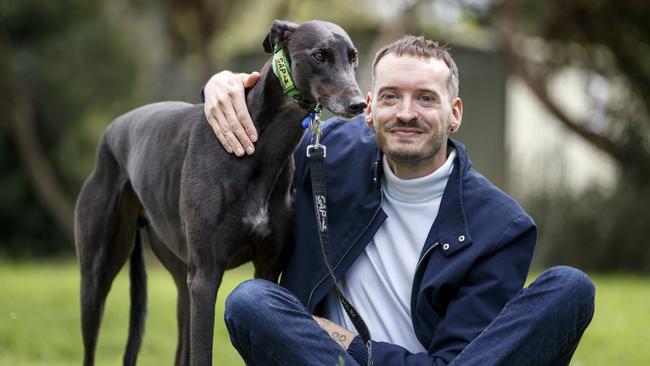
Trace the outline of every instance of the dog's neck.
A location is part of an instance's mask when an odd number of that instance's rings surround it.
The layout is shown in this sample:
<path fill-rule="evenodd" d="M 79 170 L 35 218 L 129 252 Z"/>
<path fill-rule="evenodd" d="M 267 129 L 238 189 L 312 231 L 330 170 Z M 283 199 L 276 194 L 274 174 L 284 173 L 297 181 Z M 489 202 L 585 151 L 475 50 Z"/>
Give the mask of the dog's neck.
<path fill-rule="evenodd" d="M 279 82 L 273 72 L 270 61 L 265 64 L 260 73 L 260 78 L 253 88 L 247 92 L 247 104 L 249 112 L 257 130 L 260 139 L 256 148 L 257 153 L 263 153 L 259 150 L 272 147 L 274 151 L 267 151 L 272 155 L 279 157 L 283 154 L 289 155 L 294 150 L 303 134 L 303 129 L 300 124 L 308 112 L 284 94 Z M 277 149 L 281 145 L 286 149 Z M 264 143 L 268 139 L 269 144 Z"/>
<path fill-rule="evenodd" d="M 270 59 L 263 67 L 260 73 L 260 78 L 257 82 L 254 87 L 249 90 L 247 94 L 247 103 L 249 112 L 257 130 L 260 132 L 265 129 L 271 124 L 279 121 L 278 116 L 286 114 L 286 117 L 293 117 L 297 120 L 296 124 L 299 125 L 302 119 L 308 112 L 293 101 L 284 93 L 278 79 L 273 72 Z M 286 118 L 281 119 L 286 121 Z"/>
<path fill-rule="evenodd" d="M 267 62 L 260 72 L 261 76 L 253 88 L 249 89 L 247 93 L 247 106 L 259 137 L 255 147 L 256 179 L 251 180 L 252 188 L 250 192 L 259 203 L 266 202 L 284 167 L 291 162 L 292 155 L 304 133 L 301 122 L 307 114 L 306 111 L 284 94 L 279 82 L 273 72 L 270 62 Z"/>

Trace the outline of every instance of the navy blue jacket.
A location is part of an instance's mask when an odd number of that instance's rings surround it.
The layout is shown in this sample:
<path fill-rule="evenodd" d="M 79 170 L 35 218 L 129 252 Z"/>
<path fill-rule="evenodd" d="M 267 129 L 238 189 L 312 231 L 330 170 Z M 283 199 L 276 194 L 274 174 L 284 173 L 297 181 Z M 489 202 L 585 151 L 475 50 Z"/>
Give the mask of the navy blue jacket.
<path fill-rule="evenodd" d="M 464 146 L 450 138 L 449 143 L 457 152 L 457 159 L 443 195 L 439 212 L 423 246 L 413 281 L 411 304 L 411 314 L 415 334 L 428 353 L 412 354 L 402 347 L 382 342 L 373 342 L 373 357 L 375 365 L 444 365 L 454 359 L 499 313 L 507 301 L 521 289 L 527 275 L 536 240 L 536 227 L 530 216 L 512 199 L 472 168 Z M 338 279 L 343 276 L 370 241 L 387 216 L 381 208 L 382 196 L 380 181 L 382 165 L 373 130 L 366 126 L 361 116 L 349 122 L 333 119 L 324 123 L 322 141 L 326 147 L 328 218 L 331 246 L 330 259 Z M 295 245 L 281 279 L 281 284 L 295 294 L 310 311 L 317 312 L 317 307 L 333 286 L 322 259 L 314 212 L 308 160 L 304 153 L 311 136 L 307 134 L 296 153 L 295 190 Z M 347 351 L 362 365 L 367 363 L 367 351 L 357 336 Z"/>

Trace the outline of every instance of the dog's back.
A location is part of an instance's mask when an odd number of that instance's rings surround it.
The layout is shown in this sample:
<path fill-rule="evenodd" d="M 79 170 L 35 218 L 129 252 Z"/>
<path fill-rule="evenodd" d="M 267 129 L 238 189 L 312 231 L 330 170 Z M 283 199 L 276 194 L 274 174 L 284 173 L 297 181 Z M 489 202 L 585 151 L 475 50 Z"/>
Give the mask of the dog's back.
<path fill-rule="evenodd" d="M 117 160 L 130 176 L 134 176 L 135 170 L 143 168 L 142 161 L 147 161 L 151 164 L 158 160 L 169 161 L 165 158 L 182 154 L 186 151 L 188 136 L 194 124 L 192 120 L 182 117 L 198 107 L 184 102 L 160 102 L 146 105 L 133 110 L 118 117 L 108 126 L 102 139 L 102 143 L 106 143 L 108 147 L 112 152 Z M 160 149 L 157 143 L 165 143 L 169 149 Z M 154 151 L 157 155 L 155 159 L 151 159 L 151 155 Z M 159 156 L 165 154 L 170 156 Z"/>
<path fill-rule="evenodd" d="M 115 119 L 108 127 L 100 143 L 100 150 L 104 145 L 119 165 L 119 173 L 134 192 L 143 208 L 141 215 L 165 243 L 180 259 L 185 260 L 185 255 L 182 251 L 185 245 L 179 198 L 181 194 L 182 174 L 187 157 L 189 144 L 193 133 L 207 134 L 206 143 L 200 145 L 201 159 L 211 165 L 227 156 L 214 137 L 205 118 L 202 105 L 193 105 L 182 102 L 161 102 L 146 105 L 131 111 Z M 212 174 L 207 169 L 204 174 Z"/>

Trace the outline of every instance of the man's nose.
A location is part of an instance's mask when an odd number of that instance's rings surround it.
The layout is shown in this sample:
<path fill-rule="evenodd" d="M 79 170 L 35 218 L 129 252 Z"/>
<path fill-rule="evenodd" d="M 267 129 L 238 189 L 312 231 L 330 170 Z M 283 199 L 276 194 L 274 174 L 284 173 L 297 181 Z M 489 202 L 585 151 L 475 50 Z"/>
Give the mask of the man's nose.
<path fill-rule="evenodd" d="M 414 108 L 413 103 L 405 98 L 400 104 L 399 108 L 396 115 L 397 119 L 403 122 L 408 122 L 413 120 L 417 118 Z"/>

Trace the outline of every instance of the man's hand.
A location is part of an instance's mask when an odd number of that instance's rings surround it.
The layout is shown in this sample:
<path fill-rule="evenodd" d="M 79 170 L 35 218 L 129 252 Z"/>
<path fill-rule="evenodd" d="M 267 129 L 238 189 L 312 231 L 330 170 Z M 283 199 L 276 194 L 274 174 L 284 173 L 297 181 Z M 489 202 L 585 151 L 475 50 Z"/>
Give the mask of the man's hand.
<path fill-rule="evenodd" d="M 324 318 L 313 316 L 313 317 L 324 330 L 337 342 L 346 350 L 349 346 L 355 336 L 356 335 L 339 325 L 328 320 Z"/>
<path fill-rule="evenodd" d="M 204 88 L 205 101 L 204 108 L 205 114 L 208 121 L 222 145 L 230 153 L 234 153 L 241 158 L 245 152 L 250 155 L 254 153 L 253 143 L 257 140 L 257 132 L 247 109 L 245 98 L 245 88 L 249 88 L 255 85 L 260 76 L 259 72 L 236 74 L 229 71 L 223 71 L 212 76 Z"/>

